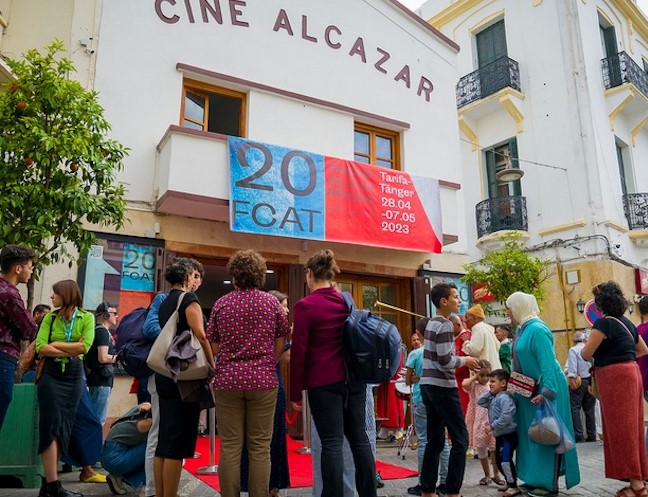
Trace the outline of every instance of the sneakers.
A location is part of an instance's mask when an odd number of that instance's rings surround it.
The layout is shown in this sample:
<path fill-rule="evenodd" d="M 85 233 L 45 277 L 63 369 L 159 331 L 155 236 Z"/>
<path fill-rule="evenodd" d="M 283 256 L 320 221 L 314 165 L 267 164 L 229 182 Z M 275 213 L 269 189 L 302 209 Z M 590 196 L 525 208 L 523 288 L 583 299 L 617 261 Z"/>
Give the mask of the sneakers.
<path fill-rule="evenodd" d="M 107 483 L 112 493 L 118 495 L 125 495 L 128 491 L 126 484 L 123 480 L 123 478 L 121 475 L 117 475 L 109 474 L 106 478 Z"/>
<path fill-rule="evenodd" d="M 379 472 L 376 472 L 375 476 L 376 488 L 382 488 L 385 486 L 384 481 L 383 481 Z"/>
<path fill-rule="evenodd" d="M 420 496 L 422 495 L 422 489 L 420 484 L 417 484 L 417 485 L 413 487 L 409 487 L 407 490 L 407 493 L 411 495 Z"/>

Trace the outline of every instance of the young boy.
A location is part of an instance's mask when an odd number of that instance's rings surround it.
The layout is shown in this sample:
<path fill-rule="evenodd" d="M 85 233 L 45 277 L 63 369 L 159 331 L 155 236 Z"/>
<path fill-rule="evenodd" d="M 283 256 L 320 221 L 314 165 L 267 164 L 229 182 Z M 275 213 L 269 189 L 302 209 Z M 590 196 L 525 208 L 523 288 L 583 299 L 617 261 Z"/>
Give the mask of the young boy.
<path fill-rule="evenodd" d="M 425 327 L 425 338 L 423 364 L 423 375 L 420 381 L 422 399 L 428 415 L 427 428 L 427 440 L 420 477 L 422 497 L 433 497 L 436 489 L 439 465 L 439 457 L 445 445 L 445 430 L 447 429 L 452 441 L 446 483 L 446 497 L 459 497 L 465 470 L 465 455 L 468 444 L 468 434 L 460 402 L 454 370 L 459 367 L 478 368 L 478 359 L 474 357 L 455 357 L 453 330 L 452 322 L 448 319 L 451 314 L 458 312 L 460 301 L 456 287 L 453 283 L 439 283 L 432 288 L 430 294 L 431 300 L 437 309 L 437 316 L 429 320 Z"/>
<path fill-rule="evenodd" d="M 519 445 L 516 430 L 516 424 L 514 420 L 516 409 L 515 403 L 512 396 L 506 390 L 510 374 L 505 369 L 497 369 L 490 372 L 489 386 L 490 392 L 483 395 L 478 399 L 478 404 L 488 409 L 489 423 L 496 440 L 496 461 L 499 469 L 505 477 L 507 485 L 503 497 L 512 497 L 523 493 L 517 486 L 517 479 L 514 461 L 514 453 Z"/>

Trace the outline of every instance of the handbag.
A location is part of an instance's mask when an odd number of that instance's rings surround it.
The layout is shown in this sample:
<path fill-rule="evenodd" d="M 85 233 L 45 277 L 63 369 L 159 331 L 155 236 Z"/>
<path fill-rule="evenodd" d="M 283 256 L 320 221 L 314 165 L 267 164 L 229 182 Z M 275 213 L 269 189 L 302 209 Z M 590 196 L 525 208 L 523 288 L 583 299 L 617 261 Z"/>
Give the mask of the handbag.
<path fill-rule="evenodd" d="M 36 342 L 34 339 L 20 356 L 17 370 L 22 372 L 23 374 L 36 366 L 36 373 L 34 382 L 37 383 L 42 375 L 45 363 L 45 357 L 40 357 L 36 352 L 35 345 L 36 347 Z M 48 339 L 48 343 L 50 342 L 51 338 L 53 323 L 59 311 L 53 311 L 53 316 L 50 321 L 50 325 Z"/>
<path fill-rule="evenodd" d="M 593 366 L 590 370 L 591 375 L 590 376 L 590 383 L 589 387 L 590 389 L 590 393 L 594 398 L 599 399 L 599 393 L 596 379 L 595 374 L 595 369 Z"/>
<path fill-rule="evenodd" d="M 538 393 L 539 381 L 532 377 L 524 374 L 520 372 L 521 369 L 515 351 L 515 343 L 512 349 L 513 370 L 511 372 L 507 387 L 508 391 L 526 398 L 534 397 Z M 514 340 L 517 341 L 517 336 Z"/>
<path fill-rule="evenodd" d="M 516 371 L 511 371 L 507 389 L 508 391 L 519 395 L 526 398 L 530 398 L 536 395 L 538 390 L 539 381 L 531 377 Z"/>
<path fill-rule="evenodd" d="M 175 310 L 162 329 L 159 335 L 154 342 L 147 359 L 147 364 L 154 372 L 177 381 L 207 379 L 209 372 L 209 364 L 201 345 L 191 329 L 191 337 L 190 346 L 196 350 L 196 357 L 195 361 L 186 363 L 186 368 L 180 370 L 178 376 L 174 376 L 169 370 L 167 366 L 166 360 L 169 349 L 178 338 L 176 334 L 179 321 L 179 308 L 186 293 L 185 291 L 179 296 L 177 305 Z"/>

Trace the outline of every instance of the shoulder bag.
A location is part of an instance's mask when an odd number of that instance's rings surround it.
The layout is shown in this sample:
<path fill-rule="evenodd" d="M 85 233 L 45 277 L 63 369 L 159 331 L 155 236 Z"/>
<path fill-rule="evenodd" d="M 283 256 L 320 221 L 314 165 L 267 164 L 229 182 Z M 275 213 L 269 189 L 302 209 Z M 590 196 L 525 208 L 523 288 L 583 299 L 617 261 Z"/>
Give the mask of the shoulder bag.
<path fill-rule="evenodd" d="M 159 335 L 154 342 L 147 359 L 147 365 L 155 372 L 165 377 L 172 378 L 177 381 L 207 379 L 209 372 L 209 364 L 202 347 L 192 330 L 190 344 L 196 351 L 196 357 L 195 361 L 185 363 L 187 368 L 179 370 L 179 375 L 175 376 L 168 370 L 166 358 L 167 353 L 173 342 L 177 340 L 176 334 L 179 321 L 179 308 L 187 292 L 183 292 L 179 297 L 177 305 L 175 310 L 162 329 Z"/>
<path fill-rule="evenodd" d="M 532 377 L 521 373 L 521 369 L 515 351 L 515 346 L 518 338 L 516 335 L 512 349 L 513 370 L 511 372 L 507 387 L 508 391 L 526 398 L 534 397 L 538 393 L 539 381 Z"/>

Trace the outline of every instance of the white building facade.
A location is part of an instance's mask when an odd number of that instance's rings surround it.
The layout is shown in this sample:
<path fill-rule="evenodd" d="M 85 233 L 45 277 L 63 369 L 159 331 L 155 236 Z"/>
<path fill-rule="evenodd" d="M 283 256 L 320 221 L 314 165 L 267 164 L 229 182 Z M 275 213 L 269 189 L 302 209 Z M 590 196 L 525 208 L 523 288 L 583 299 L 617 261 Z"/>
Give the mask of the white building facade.
<path fill-rule="evenodd" d="M 611 278 L 619 282 L 632 302 L 648 290 L 635 284 L 648 264 L 648 171 L 644 164 L 648 158 L 648 21 L 632 0 L 456 0 L 443 7 L 437 2 L 428 2 L 419 10 L 422 16 L 461 46 L 458 67 L 461 76 L 456 87 L 458 123 L 461 130 L 462 165 L 466 179 L 463 185 L 468 223 L 468 248 L 474 261 L 501 243 L 503 233 L 517 231 L 534 254 L 556 261 L 542 315 L 555 331 L 575 330 L 588 325 L 575 303 L 590 300 L 592 285 Z M 524 176 L 516 181 L 498 180 L 497 172 L 509 168 L 523 169 Z"/>
<path fill-rule="evenodd" d="M 57 37 L 66 43 L 82 84 L 97 91 L 112 129 L 111 136 L 131 150 L 119 179 L 127 186 L 128 222 L 123 230 L 98 232 L 98 241 L 86 264 L 79 268 L 54 267 L 46 269 L 35 302 L 48 301 L 52 282 L 65 277 L 77 278 L 84 291 L 84 304 L 90 309 L 103 300 L 119 304 L 121 314 L 149 302 L 154 292 L 164 288 L 161 275 L 166 260 L 174 254 L 195 257 L 206 266 L 206 279 L 198 294 L 206 312 L 220 295 L 232 288 L 223 269 L 228 257 L 241 248 L 257 248 L 269 261 L 268 287 L 286 291 L 293 302 L 305 294 L 303 264 L 318 248 L 333 248 L 343 272 L 338 281 L 365 307 L 372 307 L 375 300 L 426 313 L 425 276 L 458 275 L 466 259 L 466 218 L 455 97 L 458 45 L 393 0 L 329 1 L 157 0 L 143 3 L 130 0 L 0 0 L 0 54 L 17 59 L 28 48 L 41 48 Z M 256 210 L 244 211 L 257 222 L 257 232 L 233 231 L 231 221 L 243 211 L 232 210 L 231 196 L 237 187 L 230 179 L 232 154 L 227 137 L 237 137 L 279 149 L 372 164 L 402 179 L 402 173 L 434 181 L 435 212 L 426 211 L 440 243 L 412 248 L 394 233 L 395 220 L 415 232 L 418 226 L 409 212 L 386 212 L 383 197 L 361 198 L 343 216 L 351 220 L 348 237 L 311 237 L 273 231 L 269 228 L 310 226 L 316 209 L 307 203 L 291 211 L 272 202 L 263 164 L 245 184 L 262 186 Z M 374 213 L 385 217 L 380 238 L 358 240 L 354 232 L 375 221 Z M 383 308 L 380 312 L 398 324 L 406 340 L 413 326 L 412 318 Z M 286 161 L 290 174 L 303 177 L 304 163 Z M 286 181 L 299 193 L 307 188 L 287 172 Z M 351 164 L 349 171 L 364 170 Z M 374 201 L 378 208 L 365 210 Z"/>

